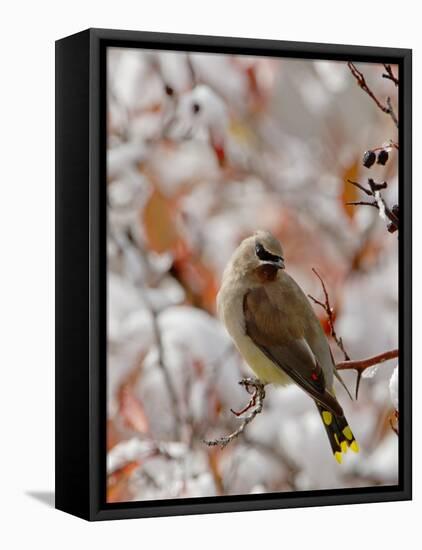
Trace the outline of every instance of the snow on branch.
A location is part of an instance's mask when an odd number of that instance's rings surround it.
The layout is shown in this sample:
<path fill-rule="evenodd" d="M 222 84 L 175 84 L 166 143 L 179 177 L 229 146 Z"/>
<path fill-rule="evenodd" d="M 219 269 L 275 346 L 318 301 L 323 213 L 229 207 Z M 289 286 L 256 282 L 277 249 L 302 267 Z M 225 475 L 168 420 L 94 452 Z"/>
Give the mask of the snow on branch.
<path fill-rule="evenodd" d="M 368 196 L 374 200 L 368 201 L 356 201 L 348 202 L 347 205 L 359 206 L 357 205 L 366 206 L 370 206 L 378 209 L 381 218 L 388 221 L 387 229 L 391 234 L 399 230 L 399 208 L 397 204 L 390 209 L 381 194 L 381 190 L 386 189 L 387 187 L 387 182 L 380 183 L 376 183 L 372 178 L 368 178 L 368 188 L 357 182 L 348 179 L 348 182 L 361 190 Z"/>

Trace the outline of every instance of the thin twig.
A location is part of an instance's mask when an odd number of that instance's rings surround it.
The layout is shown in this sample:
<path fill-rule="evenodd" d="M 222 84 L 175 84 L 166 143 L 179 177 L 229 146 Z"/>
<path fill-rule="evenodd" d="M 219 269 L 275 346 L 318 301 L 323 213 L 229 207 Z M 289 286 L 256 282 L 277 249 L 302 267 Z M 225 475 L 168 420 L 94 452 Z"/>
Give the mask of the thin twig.
<path fill-rule="evenodd" d="M 347 202 L 346 205 L 359 206 L 369 206 L 374 207 L 378 210 L 378 206 L 377 202 L 359 201 L 350 201 L 352 202 Z"/>
<path fill-rule="evenodd" d="M 251 387 L 255 388 L 248 405 L 242 412 L 246 412 L 247 410 L 252 409 L 250 413 L 242 419 L 240 426 L 235 431 L 228 435 L 212 440 L 203 440 L 209 446 L 219 446 L 224 449 L 228 444 L 244 432 L 246 427 L 256 416 L 262 412 L 265 395 L 265 385 L 257 379 L 249 378 L 245 378 L 238 383 L 244 387 L 249 394 Z"/>
<path fill-rule="evenodd" d="M 386 71 L 387 72 L 382 74 L 382 77 L 390 80 L 394 83 L 397 88 L 399 84 L 399 79 L 395 76 L 392 70 L 391 65 L 387 64 L 384 64 L 384 67 Z"/>
<path fill-rule="evenodd" d="M 358 182 L 348 179 L 347 181 L 358 188 L 362 191 L 369 196 L 371 196 L 373 195 L 371 190 L 367 188 Z"/>
<path fill-rule="evenodd" d="M 399 124 L 397 115 L 396 114 L 392 105 L 391 98 L 389 97 L 388 96 L 386 101 L 388 108 L 388 112 L 390 115 L 396 127 L 398 128 Z"/>
<path fill-rule="evenodd" d="M 316 299 L 310 295 L 308 295 L 314 302 L 322 307 L 326 313 L 330 329 L 331 335 L 340 349 L 344 353 L 345 360 L 336 364 L 336 369 L 339 370 L 353 369 L 357 371 L 357 376 L 355 392 L 355 397 L 357 400 L 362 374 L 366 368 L 381 363 L 398 356 L 398 349 L 393 350 L 362 360 L 355 361 L 351 360 L 344 347 L 342 338 L 337 336 L 334 326 L 333 309 L 330 304 L 328 292 L 322 278 L 314 268 L 311 269 L 316 275 L 320 281 L 323 289 L 325 299 L 324 303 Z"/>
<path fill-rule="evenodd" d="M 357 83 L 361 88 L 375 103 L 380 110 L 385 113 L 389 115 L 392 119 L 397 128 L 398 126 L 398 119 L 393 109 L 390 98 L 387 98 L 386 106 L 379 100 L 371 89 L 368 85 L 362 72 L 358 70 L 356 66 L 352 62 L 348 62 L 347 65 L 351 72 Z"/>
<path fill-rule="evenodd" d="M 393 140 L 391 138 L 388 142 L 383 145 L 369 148 L 372 152 L 376 152 L 388 149 L 389 148 L 394 148 L 397 150 L 399 150 L 399 144 Z"/>
<path fill-rule="evenodd" d="M 337 336 L 334 325 L 334 318 L 333 313 L 334 311 L 330 304 L 329 297 L 324 281 L 315 268 L 312 268 L 312 270 L 319 280 L 321 284 L 323 290 L 325 301 L 323 303 L 312 296 L 308 294 L 308 297 L 323 308 L 327 316 L 328 324 L 329 322 L 330 333 L 332 337 L 343 354 L 346 361 L 350 360 L 350 357 L 346 351 L 343 342 L 342 338 Z"/>
<path fill-rule="evenodd" d="M 164 358 L 164 352 L 160 330 L 158 325 L 157 314 L 153 308 L 150 308 L 152 323 L 158 354 L 158 364 L 163 374 L 172 405 L 176 438 L 179 439 L 180 437 L 181 420 L 179 412 L 179 408 L 177 395 L 167 367 Z"/>

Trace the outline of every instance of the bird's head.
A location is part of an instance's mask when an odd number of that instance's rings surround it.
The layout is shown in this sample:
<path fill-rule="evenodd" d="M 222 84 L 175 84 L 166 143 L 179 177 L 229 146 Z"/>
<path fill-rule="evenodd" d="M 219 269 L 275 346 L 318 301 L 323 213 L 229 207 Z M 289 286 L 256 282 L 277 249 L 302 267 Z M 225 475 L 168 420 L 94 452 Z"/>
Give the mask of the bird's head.
<path fill-rule="evenodd" d="M 268 231 L 259 230 L 250 237 L 244 239 L 233 254 L 232 263 L 233 268 L 240 271 L 244 275 L 251 276 L 258 279 L 262 282 L 274 280 L 277 274 L 278 270 L 285 268 L 283 252 L 280 242 Z"/>

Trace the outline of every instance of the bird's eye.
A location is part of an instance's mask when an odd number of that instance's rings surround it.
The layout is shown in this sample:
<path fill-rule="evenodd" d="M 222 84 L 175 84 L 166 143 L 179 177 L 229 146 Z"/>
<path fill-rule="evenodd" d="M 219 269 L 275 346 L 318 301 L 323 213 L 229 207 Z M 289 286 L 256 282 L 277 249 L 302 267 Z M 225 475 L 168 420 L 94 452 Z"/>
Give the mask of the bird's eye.
<path fill-rule="evenodd" d="M 264 247 L 259 243 L 257 243 L 255 247 L 255 251 L 257 256 L 260 257 L 265 251 Z"/>

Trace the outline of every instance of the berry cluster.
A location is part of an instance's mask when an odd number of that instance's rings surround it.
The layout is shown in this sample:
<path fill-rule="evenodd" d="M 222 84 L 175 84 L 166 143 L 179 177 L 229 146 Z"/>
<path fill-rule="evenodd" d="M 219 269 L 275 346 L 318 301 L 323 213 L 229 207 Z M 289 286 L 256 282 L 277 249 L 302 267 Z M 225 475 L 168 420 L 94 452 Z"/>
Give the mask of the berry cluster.
<path fill-rule="evenodd" d="M 363 160 L 363 164 L 366 168 L 370 168 L 376 161 L 378 165 L 379 164 L 384 166 L 387 162 L 389 157 L 389 152 L 385 149 L 380 149 L 377 155 L 374 150 L 369 150 L 364 153 Z"/>

